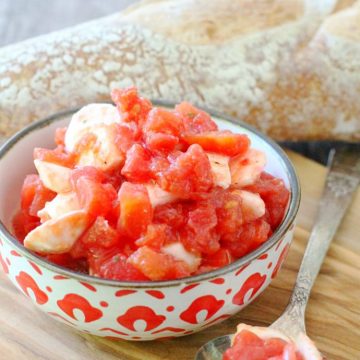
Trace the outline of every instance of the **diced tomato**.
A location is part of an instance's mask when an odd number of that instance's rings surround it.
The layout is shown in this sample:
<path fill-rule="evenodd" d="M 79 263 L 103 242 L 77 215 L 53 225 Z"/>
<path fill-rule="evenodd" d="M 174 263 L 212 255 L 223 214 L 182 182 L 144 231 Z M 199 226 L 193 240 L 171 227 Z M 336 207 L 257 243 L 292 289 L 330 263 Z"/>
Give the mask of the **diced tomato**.
<path fill-rule="evenodd" d="M 216 232 L 217 218 L 215 208 L 208 205 L 197 205 L 195 209 L 189 212 L 188 217 L 187 230 L 186 235 L 181 237 L 181 240 L 188 249 L 197 251 L 206 254 L 214 254 L 219 250 L 220 246 L 219 242 L 220 238 L 219 234 Z"/>
<path fill-rule="evenodd" d="M 108 221 L 111 227 L 117 228 L 117 226 L 120 214 L 120 205 L 118 199 L 117 199 L 112 202 L 112 206 L 109 212 L 104 216 L 107 221 Z"/>
<path fill-rule="evenodd" d="M 164 154 L 157 153 L 157 154 L 152 156 L 151 160 L 151 164 L 150 167 L 154 178 L 158 177 L 156 176 L 160 176 L 166 171 L 167 171 L 170 165 L 170 162 L 168 158 L 164 156 Z"/>
<path fill-rule="evenodd" d="M 202 192 L 207 192 L 213 185 L 213 178 L 209 160 L 202 148 L 198 145 L 195 144 L 190 146 L 186 152 L 179 155 L 173 160 L 169 168 L 163 173 L 159 174 L 157 179 L 159 186 L 165 190 L 182 198 L 191 198 Z"/>
<path fill-rule="evenodd" d="M 41 181 L 38 175 L 29 175 L 25 178 L 21 192 L 21 206 L 22 210 L 32 216 L 36 217 L 38 211 L 44 207 L 46 202 L 51 201 L 56 195 L 56 193 L 46 188 Z"/>
<path fill-rule="evenodd" d="M 227 265 L 231 263 L 233 260 L 232 256 L 229 250 L 221 248 L 216 253 L 206 256 L 203 257 L 202 266 L 210 266 L 216 268 L 222 267 Z"/>
<path fill-rule="evenodd" d="M 286 342 L 283 340 L 279 338 L 271 338 L 269 339 L 265 339 L 264 341 L 264 345 L 267 358 L 268 357 L 279 356 L 283 354 L 284 349 L 286 345 Z"/>
<path fill-rule="evenodd" d="M 98 275 L 101 277 L 109 279 L 127 281 L 144 281 L 149 280 L 143 273 L 138 270 L 127 260 L 126 256 L 122 254 L 118 254 L 105 261 L 101 264 L 100 269 Z"/>
<path fill-rule="evenodd" d="M 185 133 L 200 133 L 210 131 L 217 131 L 218 129 L 216 124 L 207 113 L 203 111 L 198 109 L 189 103 L 183 102 L 175 106 L 175 111 L 181 115 L 183 120 L 184 127 Z"/>
<path fill-rule="evenodd" d="M 209 229 L 203 233 L 196 233 L 196 235 L 194 231 L 187 231 L 187 238 L 180 238 L 184 244 L 189 250 L 199 252 L 205 255 L 210 255 L 216 253 L 220 248 L 220 235 L 216 231 L 216 229 Z"/>
<path fill-rule="evenodd" d="M 296 353 L 296 360 L 306 360 L 302 355 L 301 353 L 297 352 Z"/>
<path fill-rule="evenodd" d="M 100 269 L 103 263 L 104 263 L 111 259 L 112 257 L 117 256 L 123 254 L 123 250 L 122 246 L 117 245 L 110 248 L 98 247 L 94 247 L 88 248 L 87 257 L 87 258 L 89 265 L 90 274 L 95 276 L 99 276 Z"/>
<path fill-rule="evenodd" d="M 48 162 L 67 167 L 72 168 L 75 166 L 76 160 L 77 157 L 75 153 L 67 153 L 63 145 L 59 145 L 53 150 L 41 148 L 35 148 L 33 155 L 34 159 L 36 159 Z"/>
<path fill-rule="evenodd" d="M 128 182 L 124 182 L 121 187 L 119 192 L 120 214 L 118 225 L 119 229 L 124 232 L 133 239 L 137 239 L 146 232 L 147 226 L 151 223 L 153 215 L 153 211 L 147 191 L 144 185 L 134 184 Z"/>
<path fill-rule="evenodd" d="M 63 127 L 61 128 L 57 128 L 55 131 L 55 143 L 60 146 L 65 146 L 65 137 L 67 129 L 67 127 Z"/>
<path fill-rule="evenodd" d="M 88 264 L 86 260 L 87 259 L 81 258 L 76 259 L 71 257 L 70 253 L 65 253 L 63 254 L 50 254 L 45 256 L 46 259 L 51 262 L 59 266 L 61 266 L 76 272 L 83 273 L 88 273 Z"/>
<path fill-rule="evenodd" d="M 116 169 L 108 173 L 107 174 L 107 179 L 106 181 L 114 187 L 116 191 L 118 191 L 123 181 L 125 181 L 125 179 L 123 175 L 122 176 L 121 171 L 120 169 Z"/>
<path fill-rule="evenodd" d="M 26 212 L 22 210 L 19 210 L 15 215 L 12 220 L 12 226 L 14 233 L 15 237 L 22 243 L 23 243 L 24 239 L 28 233 L 40 225 L 40 221 L 38 217 L 35 217 L 30 215 Z"/>
<path fill-rule="evenodd" d="M 131 255 L 128 259 L 129 262 L 151 280 L 157 281 L 171 279 L 188 276 L 191 274 L 186 263 L 185 262 L 176 260 L 172 256 L 162 253 L 156 251 L 147 246 L 142 246 Z"/>
<path fill-rule="evenodd" d="M 257 336 L 254 332 L 247 330 L 243 330 L 237 334 L 234 340 L 234 345 L 251 345 L 262 346 L 264 342 L 261 338 Z"/>
<path fill-rule="evenodd" d="M 27 175 L 24 180 L 21 192 L 21 206 L 22 210 L 27 211 L 28 211 L 32 203 L 35 196 L 37 187 L 38 185 L 41 181 L 38 175 Z"/>
<path fill-rule="evenodd" d="M 258 219 L 254 221 L 245 224 L 240 228 L 236 234 L 231 234 L 231 236 L 226 236 L 223 246 L 228 249 L 235 258 L 239 258 L 246 255 L 251 251 L 255 249 L 263 243 L 268 239 L 271 228 L 269 224 L 263 219 Z"/>
<path fill-rule="evenodd" d="M 153 108 L 149 113 L 143 128 L 146 143 L 148 148 L 153 151 L 160 151 L 169 152 L 175 149 L 175 148 L 179 142 L 179 136 L 183 133 L 184 127 L 181 117 L 177 114 L 171 111 L 161 108 Z"/>
<path fill-rule="evenodd" d="M 117 198 L 117 193 L 113 186 L 109 184 L 102 184 L 83 176 L 83 177 L 78 178 L 75 184 L 75 190 L 77 194 L 79 201 L 81 207 L 87 212 L 90 217 L 94 219 L 99 216 L 106 216 L 113 208 L 113 203 Z"/>
<path fill-rule="evenodd" d="M 293 343 L 287 342 L 279 338 L 270 338 L 262 339 L 253 332 L 246 330 L 242 330 L 235 336 L 232 347 L 227 350 L 223 356 L 223 360 L 268 360 L 281 360 L 285 359 L 292 360 L 304 360 L 303 356 L 297 352 Z"/>
<path fill-rule="evenodd" d="M 79 179 L 84 178 L 98 185 L 92 185 L 94 188 L 98 187 L 105 191 L 100 191 L 100 195 L 105 193 L 105 197 L 103 199 L 107 199 L 111 200 L 109 206 L 108 201 L 106 207 L 103 212 L 103 214 L 106 218 L 112 225 L 117 223 L 118 218 L 119 214 L 119 208 L 117 200 L 117 194 L 116 187 L 120 187 L 120 184 L 123 178 L 117 174 L 106 174 L 99 169 L 91 166 L 85 166 L 78 168 L 74 169 L 71 174 L 71 182 L 74 189 L 78 188 L 77 184 Z M 90 193 L 89 195 L 91 197 Z"/>
<path fill-rule="evenodd" d="M 92 226 L 82 235 L 81 240 L 86 247 L 91 247 L 98 246 L 108 248 L 115 246 L 120 240 L 120 235 L 115 228 L 111 227 L 108 222 L 104 217 L 100 216 L 96 218 L 96 219 Z"/>
<path fill-rule="evenodd" d="M 79 239 L 78 238 L 69 252 L 70 256 L 74 259 L 79 259 L 86 258 L 88 253 L 88 249 L 83 242 L 81 236 Z"/>
<path fill-rule="evenodd" d="M 218 267 L 215 266 L 201 265 L 193 275 L 198 275 L 212 271 L 217 269 Z"/>
<path fill-rule="evenodd" d="M 178 144 L 180 139 L 176 136 L 169 134 L 162 133 L 158 132 L 151 131 L 146 133 L 145 140 L 147 147 L 152 151 L 158 151 L 168 153 L 174 150 Z"/>
<path fill-rule="evenodd" d="M 258 181 L 253 185 L 246 187 L 245 189 L 259 194 L 264 201 L 268 212 L 268 220 L 270 224 L 272 229 L 275 230 L 281 222 L 284 216 L 286 208 L 289 198 L 290 194 L 289 190 L 285 186 L 283 180 L 276 178 L 271 175 L 267 173 L 263 172 L 260 177 Z"/>
<path fill-rule="evenodd" d="M 245 153 L 248 149 L 250 145 L 250 141 L 247 135 L 241 134 L 235 134 L 229 131 L 211 131 L 195 134 L 185 134 L 183 137 L 184 141 L 190 144 L 199 144 L 205 151 L 209 151 L 229 156 L 233 156 Z"/>
<path fill-rule="evenodd" d="M 111 97 L 118 109 L 123 121 L 128 122 L 133 121 L 141 125 L 145 122 L 146 117 L 152 107 L 152 105 L 150 101 L 146 99 L 139 96 L 136 88 L 131 87 L 124 89 L 114 89 L 111 93 Z"/>
<path fill-rule="evenodd" d="M 295 357 L 296 355 L 296 360 L 306 360 L 302 355 L 300 352 L 296 351 Z"/>
<path fill-rule="evenodd" d="M 134 144 L 126 154 L 126 160 L 121 172 L 122 175 L 126 177 L 127 180 L 137 182 L 148 182 L 151 177 L 152 177 L 152 173 L 150 167 L 151 163 L 150 162 L 150 156 L 144 148 L 139 144 Z"/>
<path fill-rule="evenodd" d="M 183 204 L 176 202 L 177 203 L 166 204 L 157 206 L 154 211 L 154 222 L 162 223 L 167 224 L 174 229 L 178 229 L 185 225 L 187 221 L 186 214 L 185 215 Z"/>
<path fill-rule="evenodd" d="M 146 245 L 155 249 L 160 249 L 167 241 L 171 241 L 173 238 L 169 225 L 165 224 L 150 224 L 147 228 L 146 234 L 135 242 L 138 247 Z"/>
<path fill-rule="evenodd" d="M 265 360 L 267 359 L 263 343 L 263 340 L 253 333 L 247 330 L 243 330 L 238 334 L 237 334 L 234 340 L 234 344 L 231 348 L 227 349 L 223 356 L 223 360 Z"/>
<path fill-rule="evenodd" d="M 117 134 L 115 141 L 116 141 L 117 146 L 124 154 L 131 148 L 133 144 L 140 140 L 141 134 L 140 130 L 135 122 L 130 122 L 126 123 L 116 124 Z"/>
<path fill-rule="evenodd" d="M 68 267 L 72 260 L 71 256 L 67 253 L 63 253 L 65 254 L 51 254 L 44 256 L 47 260 L 56 264 L 64 267 Z"/>
<path fill-rule="evenodd" d="M 216 123 L 211 119 L 210 115 L 202 111 L 199 112 L 199 113 L 190 119 L 188 117 L 188 121 L 185 122 L 185 132 L 190 133 L 198 133 L 210 131 L 218 131 L 218 127 Z"/>
<path fill-rule="evenodd" d="M 150 132 L 157 132 L 172 135 L 178 137 L 183 133 L 184 129 L 183 121 L 179 115 L 171 111 L 162 108 L 158 108 L 154 107 L 148 114 L 147 119 L 144 125 L 143 129 L 144 133 Z"/>
<path fill-rule="evenodd" d="M 223 238 L 230 236 L 237 233 L 243 222 L 242 206 L 241 202 L 241 198 L 237 194 L 231 193 L 227 193 L 223 195 L 221 207 L 220 205 L 217 210 L 218 222 L 217 230 L 222 237 Z"/>

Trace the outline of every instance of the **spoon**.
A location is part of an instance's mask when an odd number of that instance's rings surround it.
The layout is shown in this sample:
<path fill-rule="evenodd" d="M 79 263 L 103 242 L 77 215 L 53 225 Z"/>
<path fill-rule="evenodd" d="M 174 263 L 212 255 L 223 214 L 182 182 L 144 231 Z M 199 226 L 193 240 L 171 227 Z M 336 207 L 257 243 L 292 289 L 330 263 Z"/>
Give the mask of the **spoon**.
<path fill-rule="evenodd" d="M 288 305 L 283 314 L 269 327 L 283 333 L 290 338 L 295 339 L 301 334 L 306 334 L 305 323 L 305 311 L 311 289 L 314 283 L 331 242 L 351 201 L 360 181 L 360 157 L 357 151 L 352 151 L 349 148 L 336 151 L 332 150 L 329 155 L 328 167 L 328 171 L 322 196 L 319 204 L 317 216 L 302 261 L 292 294 Z M 201 347 L 195 356 L 195 360 L 221 360 L 224 352 L 231 346 L 232 335 L 224 335 L 210 341 Z"/>

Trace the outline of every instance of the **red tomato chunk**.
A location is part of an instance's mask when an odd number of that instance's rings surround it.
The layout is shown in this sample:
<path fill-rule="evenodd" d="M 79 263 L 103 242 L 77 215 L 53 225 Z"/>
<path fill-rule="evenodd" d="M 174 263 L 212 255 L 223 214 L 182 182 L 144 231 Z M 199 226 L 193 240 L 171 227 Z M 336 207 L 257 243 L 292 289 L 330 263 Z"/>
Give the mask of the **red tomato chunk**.
<path fill-rule="evenodd" d="M 55 264 L 99 277 L 128 281 L 152 281 L 175 279 L 211 271 L 227 265 L 257 248 L 267 240 L 280 224 L 284 216 L 290 195 L 282 180 L 263 172 L 264 155 L 259 151 L 250 150 L 250 139 L 245 135 L 220 130 L 210 115 L 184 101 L 171 110 L 152 106 L 150 101 L 140 96 L 135 88 L 113 90 L 111 96 L 116 106 L 104 104 L 92 104 L 92 111 L 73 118 L 68 128 L 57 129 L 55 136 L 56 149 L 34 149 L 34 159 L 42 160 L 39 175 L 27 175 L 21 193 L 21 209 L 13 219 L 13 231 L 18 240 L 28 245 L 28 235 L 34 229 L 41 231 L 43 224 L 56 224 L 59 218 L 64 222 L 74 211 L 81 220 L 73 233 L 80 234 L 70 245 L 70 250 L 60 254 L 40 248 L 36 251 Z M 59 226 L 45 230 L 57 240 Z M 103 124 L 110 130 L 103 135 Z M 37 244 L 31 243 L 32 249 L 37 249 Z M 57 191 L 49 190 L 44 184 Z"/>
<path fill-rule="evenodd" d="M 121 232 L 123 232 L 128 236 L 134 239 L 138 238 L 145 233 L 148 226 L 152 222 L 153 211 L 148 194 L 144 185 L 134 184 L 128 182 L 124 182 L 121 187 L 119 192 L 120 214 L 118 226 Z"/>
<path fill-rule="evenodd" d="M 207 192 L 213 187 L 213 178 L 209 160 L 203 149 L 199 145 L 194 144 L 184 153 L 180 152 L 174 155 L 174 156 L 170 161 L 171 163 L 167 170 L 159 174 L 158 178 L 158 182 L 161 188 L 182 198 L 196 198 L 197 194 Z"/>
<path fill-rule="evenodd" d="M 63 145 L 59 145 L 53 150 L 46 149 L 40 148 L 34 148 L 34 159 L 37 159 L 48 162 L 67 167 L 73 168 L 76 160 L 76 153 L 67 153 Z M 61 141 L 63 140 L 57 139 L 55 141 Z"/>
<path fill-rule="evenodd" d="M 264 340 L 259 337 L 253 332 L 246 330 L 241 330 L 235 337 L 232 347 L 225 352 L 223 356 L 223 360 L 282 360 L 287 359 L 300 360 L 304 360 L 303 356 L 298 352 L 296 350 L 293 344 L 287 342 L 279 338 L 272 338 Z"/>
<path fill-rule="evenodd" d="M 234 134 L 229 131 L 211 131 L 195 134 L 185 134 L 183 137 L 185 141 L 189 144 L 199 144 L 205 151 L 209 151 L 226 155 L 231 156 L 235 156 L 240 154 L 244 154 L 248 149 L 250 144 L 249 138 L 245 135 L 239 134 Z"/>

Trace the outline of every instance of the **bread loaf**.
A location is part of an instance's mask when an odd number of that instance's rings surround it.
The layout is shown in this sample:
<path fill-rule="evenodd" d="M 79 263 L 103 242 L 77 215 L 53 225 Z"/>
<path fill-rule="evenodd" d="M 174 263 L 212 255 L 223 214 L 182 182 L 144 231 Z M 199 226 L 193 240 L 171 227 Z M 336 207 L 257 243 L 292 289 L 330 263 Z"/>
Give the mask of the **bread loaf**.
<path fill-rule="evenodd" d="M 295 54 L 291 67 L 281 74 L 278 80 L 278 84 L 270 96 L 271 107 L 279 126 L 274 125 L 274 130 L 271 135 L 277 138 L 285 138 L 296 126 L 297 130 L 290 139 L 331 139 L 360 141 L 360 104 L 359 100 L 360 92 L 360 1 L 354 6 L 327 17 L 307 46 Z M 263 108 L 261 110 L 259 117 L 263 116 Z"/>
<path fill-rule="evenodd" d="M 250 123 L 279 140 L 324 138 L 354 140 L 360 137 L 360 107 L 350 102 L 360 85 L 360 69 L 354 57 L 349 70 L 348 52 L 357 53 L 360 40 L 339 25 L 331 25 L 340 13 L 327 18 L 335 8 L 336 0 L 211 0 L 153 0 L 143 2 L 119 14 L 0 49 L 0 136 L 7 136 L 32 121 L 69 108 L 90 102 L 109 100 L 108 96 L 110 88 L 136 85 L 145 96 L 176 101 L 184 99 L 234 116 Z M 350 72 L 355 76 L 345 76 L 350 83 L 344 95 L 352 97 L 343 101 L 340 97 L 345 83 L 343 74 Z M 324 37 L 333 45 L 324 47 Z M 357 13 L 355 7 L 348 10 L 352 14 Z M 339 47 L 347 52 L 336 54 Z M 359 21 L 355 28 L 360 29 Z"/>

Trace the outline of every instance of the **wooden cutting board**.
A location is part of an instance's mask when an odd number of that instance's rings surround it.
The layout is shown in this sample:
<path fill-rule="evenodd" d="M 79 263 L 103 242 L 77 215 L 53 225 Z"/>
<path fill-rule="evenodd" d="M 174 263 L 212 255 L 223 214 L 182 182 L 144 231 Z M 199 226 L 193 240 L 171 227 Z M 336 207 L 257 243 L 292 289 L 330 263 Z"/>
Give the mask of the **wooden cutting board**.
<path fill-rule="evenodd" d="M 293 153 L 289 153 L 297 169 L 302 187 L 302 200 L 295 237 L 287 259 L 277 278 L 270 286 L 256 301 L 234 317 L 197 334 L 169 341 L 160 341 L 139 343 L 120 341 L 116 342 L 79 333 L 49 318 L 33 307 L 29 301 L 14 288 L 1 272 L 0 285 L 0 359 L 15 360 L 98 360 L 122 359 L 145 360 L 188 360 L 192 359 L 200 346 L 212 338 L 233 332 L 238 322 L 261 325 L 268 325 L 280 315 L 287 303 L 313 221 L 325 176 L 325 167 Z M 359 188 L 352 205 L 333 243 L 313 289 L 308 306 L 306 320 L 308 333 L 329 360 L 360 360 L 360 192 Z"/>

